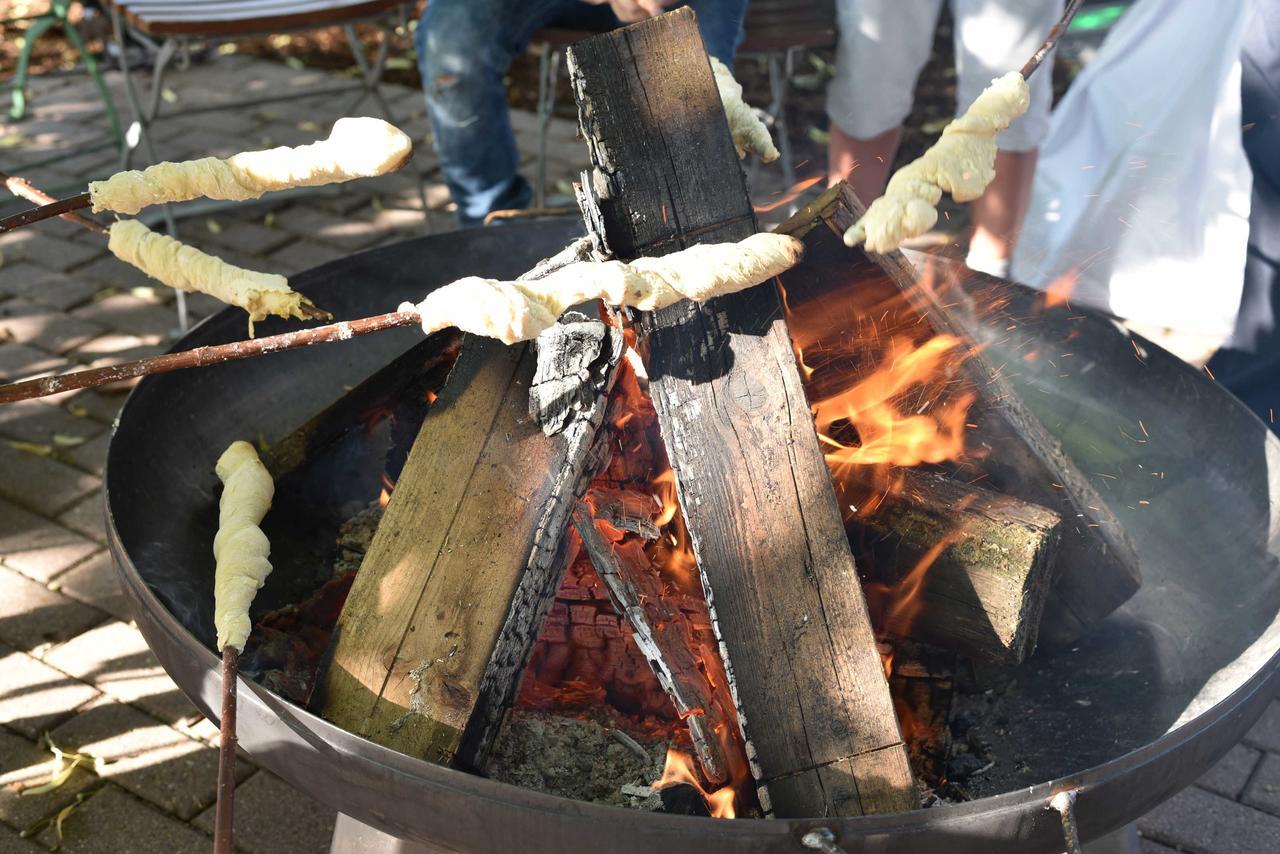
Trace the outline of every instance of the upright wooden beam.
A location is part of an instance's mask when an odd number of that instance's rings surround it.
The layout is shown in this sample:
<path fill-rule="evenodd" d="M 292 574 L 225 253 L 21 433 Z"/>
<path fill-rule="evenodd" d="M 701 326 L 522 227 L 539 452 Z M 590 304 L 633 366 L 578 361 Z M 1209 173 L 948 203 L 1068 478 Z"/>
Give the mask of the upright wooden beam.
<path fill-rule="evenodd" d="M 702 306 L 684 303 L 639 319 L 653 400 L 676 478 L 677 490 L 737 700 L 748 751 L 766 810 L 781 816 L 852 815 L 910 809 L 917 805 L 910 769 L 862 593 L 800 379 L 776 288 L 770 283 Z M 666 254 L 695 243 L 739 240 L 758 228 L 693 13 L 683 9 L 580 43 L 569 50 L 569 69 L 594 168 L 583 180 L 588 222 L 602 224 L 608 249 L 619 258 Z"/>
<path fill-rule="evenodd" d="M 466 767 L 478 767 L 514 694 L 528 654 L 560 581 L 562 547 L 571 509 L 590 477 L 588 453 L 606 409 L 605 396 L 621 351 L 621 336 L 598 322 L 603 358 L 591 360 L 594 395 L 563 420 L 564 432 L 548 437 L 528 410 L 537 359 L 533 345 L 506 346 L 491 340 L 466 336 L 450 377 L 421 427 L 336 627 L 330 657 L 311 701 L 332 722 L 394 749 L 438 763 Z"/>

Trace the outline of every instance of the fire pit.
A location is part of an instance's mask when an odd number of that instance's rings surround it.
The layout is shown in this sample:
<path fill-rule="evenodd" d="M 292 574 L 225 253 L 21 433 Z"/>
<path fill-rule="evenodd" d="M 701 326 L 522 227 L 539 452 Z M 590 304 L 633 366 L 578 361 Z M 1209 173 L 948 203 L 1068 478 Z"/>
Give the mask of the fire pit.
<path fill-rule="evenodd" d="M 1020 666 L 1002 699 L 1001 764 L 985 777 L 982 798 L 963 804 L 872 817 L 726 821 L 644 813 L 576 802 L 521 789 L 415 759 L 357 737 L 251 683 L 241 690 L 240 742 L 256 761 L 346 815 L 400 838 L 461 851 L 548 850 L 570 847 L 619 851 L 698 848 L 710 851 L 798 851 L 805 832 L 826 826 L 845 851 L 1056 852 L 1064 848 L 1059 816 L 1045 808 L 1052 794 L 1074 790 L 1081 838 L 1094 839 L 1129 822 L 1192 781 L 1237 741 L 1269 701 L 1280 643 L 1280 582 L 1271 497 L 1280 480 L 1269 468 L 1280 448 L 1263 425 L 1202 374 L 1090 312 L 1063 308 L 1024 320 L 1017 337 L 993 337 L 987 357 L 1014 366 L 1005 374 L 1083 472 L 1124 472 L 1105 495 L 1137 545 L 1145 582 L 1135 597 L 1072 646 L 1041 650 Z M 207 714 L 219 707 L 219 662 L 212 650 L 212 573 L 209 547 L 216 525 L 215 457 L 232 440 L 261 431 L 269 441 L 279 439 L 421 339 L 409 331 L 142 381 L 122 410 L 108 458 L 105 493 L 112 550 L 141 629 L 166 670 Z M 548 222 L 415 240 L 344 259 L 295 277 L 295 287 L 342 318 L 366 315 L 465 274 L 511 277 L 568 243 L 578 225 Z M 177 346 L 182 348 L 236 339 L 243 319 L 226 311 L 198 327 Z M 289 601 L 288 572 L 277 573 L 260 596 L 255 611 L 267 611 Z M 1050 359 L 1024 360 L 1028 341 L 1072 345 Z M 1011 299 L 1032 299 L 1011 288 Z M 320 504 L 340 496 L 316 495 Z"/>

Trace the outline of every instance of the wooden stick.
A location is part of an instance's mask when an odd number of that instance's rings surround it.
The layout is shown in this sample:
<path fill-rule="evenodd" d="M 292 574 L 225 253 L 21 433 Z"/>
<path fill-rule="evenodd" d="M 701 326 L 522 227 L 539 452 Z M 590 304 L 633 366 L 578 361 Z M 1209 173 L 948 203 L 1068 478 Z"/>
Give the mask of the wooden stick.
<path fill-rule="evenodd" d="M 1046 57 L 1050 51 L 1055 48 L 1061 36 L 1067 28 L 1082 4 L 1083 0 L 1069 0 L 1062 16 L 1052 29 L 1042 44 L 1022 68 L 1020 72 L 1023 79 L 1029 79 Z"/>
<path fill-rule="evenodd" d="M 214 854 L 234 854 L 234 831 L 233 824 L 236 746 L 236 675 L 238 660 L 238 652 L 232 645 L 223 649 L 222 666 L 222 701 L 220 721 L 220 742 L 214 832 Z"/>
<path fill-rule="evenodd" d="M 95 232 L 106 234 L 108 230 L 98 222 L 73 211 L 88 207 L 90 203 L 89 193 L 85 193 L 59 200 L 36 188 L 24 179 L 0 172 L 0 182 L 14 195 L 35 203 L 41 206 L 0 220 L 0 233 L 4 233 L 29 224 L 55 216 L 59 216 Z"/>
<path fill-rule="evenodd" d="M 0 404 L 41 397 L 79 389 L 96 387 L 134 377 L 216 364 L 313 345 L 347 340 L 354 337 L 420 323 L 420 316 L 415 312 L 397 312 L 335 323 L 266 337 L 208 346 L 131 361 L 109 366 L 32 379 L 0 386 Z"/>

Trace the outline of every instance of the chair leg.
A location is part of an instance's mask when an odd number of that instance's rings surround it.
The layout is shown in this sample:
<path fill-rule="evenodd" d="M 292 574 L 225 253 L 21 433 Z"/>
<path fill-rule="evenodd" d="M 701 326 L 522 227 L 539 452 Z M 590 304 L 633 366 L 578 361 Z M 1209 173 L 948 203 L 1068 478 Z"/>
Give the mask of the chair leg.
<path fill-rule="evenodd" d="M 56 21 L 55 16 L 51 13 L 39 18 L 26 32 L 24 43 L 19 53 L 12 91 L 9 115 L 13 120 L 23 119 L 26 111 L 26 93 L 30 56 L 35 43 Z"/>
<path fill-rule="evenodd" d="M 386 29 L 385 36 L 375 54 L 374 62 L 370 63 L 353 24 L 348 24 L 344 28 L 354 58 L 363 80 L 363 90 L 347 112 L 352 113 L 366 97 L 373 97 L 387 121 L 395 124 L 395 119 L 389 105 L 380 89 L 381 79 L 389 49 L 390 31 Z"/>
<path fill-rule="evenodd" d="M 124 36 L 124 28 L 117 8 L 113 3 L 111 11 L 114 39 L 118 48 L 127 97 L 134 118 L 122 145 L 121 156 L 121 168 L 128 168 L 134 150 L 140 141 L 152 163 L 158 162 L 158 156 L 149 128 L 157 114 L 165 67 L 177 47 L 172 39 L 166 40 L 157 54 L 153 76 L 153 88 L 150 109 L 144 111 L 139 95 L 128 66 L 127 53 L 127 43 Z M 189 325 L 185 294 L 181 291 L 176 291 L 176 311 L 179 331 L 186 331 Z M 176 238 L 177 234 L 176 222 L 170 204 L 161 205 L 162 214 L 168 234 Z"/>
<path fill-rule="evenodd" d="M 539 85 L 537 111 L 539 137 L 538 148 L 538 162 L 536 184 L 536 207 L 546 207 L 547 183 L 547 145 L 549 126 L 554 110 L 559 66 L 561 54 L 559 49 L 547 43 L 540 58 Z"/>

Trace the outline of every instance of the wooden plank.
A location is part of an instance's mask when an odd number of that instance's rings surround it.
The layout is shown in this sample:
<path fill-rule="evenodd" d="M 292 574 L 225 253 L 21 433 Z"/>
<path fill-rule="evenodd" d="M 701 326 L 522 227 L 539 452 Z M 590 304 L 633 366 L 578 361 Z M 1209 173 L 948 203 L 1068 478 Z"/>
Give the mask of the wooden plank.
<path fill-rule="evenodd" d="M 897 472 L 900 487 L 865 514 L 858 514 L 848 523 L 859 563 L 868 575 L 890 586 L 885 602 L 877 603 L 883 630 L 891 636 L 928 642 L 937 646 L 1007 665 L 1018 664 L 1034 650 L 1057 551 L 1062 519 L 1049 509 L 930 473 L 908 469 Z"/>
<path fill-rule="evenodd" d="M 1040 640 L 1059 644 L 1071 642 L 1130 598 L 1142 586 L 1138 557 L 1132 540 L 1097 489 L 1063 451 L 1060 444 L 1027 407 L 979 346 L 962 367 L 983 399 L 973 412 L 978 424 L 968 441 L 994 449 L 992 453 L 977 464 L 998 490 L 1057 511 L 1065 522 L 1053 582 L 1041 624 Z M 929 259 L 927 273 L 900 251 L 880 256 L 857 247 L 842 249 L 845 283 L 858 280 L 853 270 L 873 264 L 891 277 L 910 304 L 937 332 L 951 334 L 980 345 L 1002 334 L 1006 323 L 987 321 L 965 286 L 968 282 L 993 283 L 997 290 L 1010 284 L 974 273 L 940 259 Z M 842 181 L 778 229 L 799 238 L 821 224 L 837 236 L 860 217 L 865 207 Z"/>
<path fill-rule="evenodd" d="M 394 749 L 438 763 L 466 767 L 480 766 L 503 713 L 514 696 L 527 655 L 558 584 L 563 567 L 559 556 L 572 504 L 589 480 L 588 452 L 606 407 L 603 393 L 577 413 L 563 433 L 547 437 L 528 410 L 536 358 L 533 346 L 507 347 L 497 342 L 468 336 L 448 381 L 423 424 L 339 620 L 322 684 L 312 700 L 332 722 Z M 600 384 L 606 392 L 621 350 L 620 335 L 608 333 L 609 358 L 598 367 Z"/>
<path fill-rule="evenodd" d="M 776 288 L 767 284 L 704 306 L 683 303 L 639 320 L 653 399 L 676 478 L 678 495 L 739 706 L 739 718 L 765 810 L 779 816 L 852 815 L 914 808 L 918 801 L 857 576 L 804 395 Z M 618 258 L 665 254 L 695 243 L 742 239 L 758 227 L 692 13 L 685 9 L 582 42 L 569 50 L 569 70 L 594 168 L 584 181 L 588 223 L 603 223 L 603 241 Z"/>

